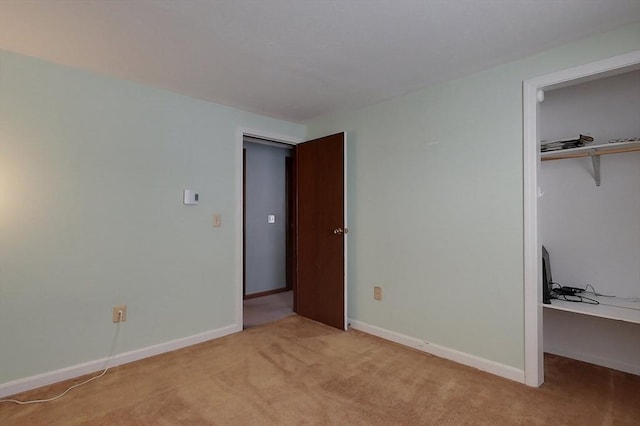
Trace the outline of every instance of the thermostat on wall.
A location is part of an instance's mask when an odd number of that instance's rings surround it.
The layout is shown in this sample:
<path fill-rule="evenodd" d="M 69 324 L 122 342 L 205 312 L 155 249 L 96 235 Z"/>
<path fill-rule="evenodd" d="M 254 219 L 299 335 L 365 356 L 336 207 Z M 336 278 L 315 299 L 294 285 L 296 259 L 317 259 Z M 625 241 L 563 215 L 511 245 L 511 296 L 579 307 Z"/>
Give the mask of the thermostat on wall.
<path fill-rule="evenodd" d="M 184 192 L 184 196 L 183 203 L 186 205 L 197 205 L 199 201 L 199 194 L 194 191 L 189 189 L 185 189 Z"/>

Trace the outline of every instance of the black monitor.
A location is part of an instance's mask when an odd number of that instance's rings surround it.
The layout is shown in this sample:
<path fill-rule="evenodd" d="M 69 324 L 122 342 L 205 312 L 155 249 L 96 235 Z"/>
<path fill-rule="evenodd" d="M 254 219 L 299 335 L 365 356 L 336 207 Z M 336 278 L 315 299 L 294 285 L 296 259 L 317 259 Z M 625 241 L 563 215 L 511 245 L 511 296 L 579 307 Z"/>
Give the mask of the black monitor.
<path fill-rule="evenodd" d="M 551 299 L 550 294 L 551 292 L 552 280 L 550 262 L 550 258 L 549 253 L 543 245 L 542 248 L 542 288 L 543 304 L 551 304 Z"/>

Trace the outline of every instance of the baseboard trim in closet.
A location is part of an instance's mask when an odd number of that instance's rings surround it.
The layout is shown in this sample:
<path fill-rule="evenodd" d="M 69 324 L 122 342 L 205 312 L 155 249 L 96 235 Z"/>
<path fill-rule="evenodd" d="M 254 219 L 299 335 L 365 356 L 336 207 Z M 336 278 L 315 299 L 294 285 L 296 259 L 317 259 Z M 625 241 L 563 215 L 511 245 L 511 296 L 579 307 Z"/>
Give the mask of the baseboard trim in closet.
<path fill-rule="evenodd" d="M 608 368 L 636 375 L 640 375 L 640 364 L 636 364 L 636 365 L 618 361 L 608 359 L 573 351 L 554 348 L 545 347 L 544 352 L 551 354 L 573 359 Z"/>

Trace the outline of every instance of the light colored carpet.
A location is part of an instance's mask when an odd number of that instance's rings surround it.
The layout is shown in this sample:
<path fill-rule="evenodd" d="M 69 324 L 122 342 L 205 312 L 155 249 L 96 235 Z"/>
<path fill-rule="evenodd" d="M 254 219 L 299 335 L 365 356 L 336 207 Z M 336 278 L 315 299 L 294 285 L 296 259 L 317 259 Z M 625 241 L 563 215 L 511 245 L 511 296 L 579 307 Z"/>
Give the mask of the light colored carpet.
<path fill-rule="evenodd" d="M 21 406 L 0 404 L 0 424 L 5 425 L 582 425 L 637 425 L 640 418 L 640 377 L 554 356 L 546 357 L 547 381 L 540 389 L 532 388 L 388 342 L 357 331 L 343 332 L 297 316 L 291 316 L 272 324 L 252 328 L 237 334 L 115 368 L 101 379 L 71 392 L 61 400 L 43 405 Z M 36 398 L 54 394 L 68 386 L 68 382 L 20 395 L 25 398 Z"/>
<path fill-rule="evenodd" d="M 288 291 L 266 296 L 245 300 L 243 303 L 243 328 L 248 328 L 273 322 L 284 318 L 293 314 L 293 291 Z"/>

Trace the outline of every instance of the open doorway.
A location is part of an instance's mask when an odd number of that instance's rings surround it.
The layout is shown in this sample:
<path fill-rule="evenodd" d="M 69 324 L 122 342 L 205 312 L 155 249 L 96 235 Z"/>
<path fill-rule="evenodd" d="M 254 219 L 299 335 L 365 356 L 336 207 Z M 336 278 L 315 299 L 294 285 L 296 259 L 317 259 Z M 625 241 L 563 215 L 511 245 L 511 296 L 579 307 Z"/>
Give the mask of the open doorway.
<path fill-rule="evenodd" d="M 293 146 L 271 140 L 245 135 L 243 139 L 243 329 L 272 322 L 293 314 L 294 310 L 293 283 L 294 275 L 294 217 Z"/>
<path fill-rule="evenodd" d="M 251 266 L 245 260 L 251 242 L 245 241 L 245 223 L 249 223 L 249 219 L 244 217 L 246 171 L 250 169 L 250 165 L 244 166 L 243 147 L 246 136 L 255 138 L 263 145 L 281 146 L 281 142 L 293 147 L 290 170 L 289 199 L 289 209 L 291 213 L 286 221 L 290 226 L 288 258 L 289 266 L 289 285 L 293 290 L 293 311 L 297 314 L 345 331 L 348 323 L 347 308 L 347 218 L 346 155 L 347 149 L 346 136 L 343 132 L 306 141 L 242 129 L 238 129 L 237 135 L 238 205 L 237 216 L 244 219 L 239 221 L 238 244 L 239 252 L 236 309 L 236 327 L 241 331 L 244 318 L 245 277 Z M 278 217 L 271 219 L 272 213 L 263 211 L 260 222 L 273 220 L 278 224 Z M 263 250 L 258 255 L 263 256 L 268 253 Z"/>

